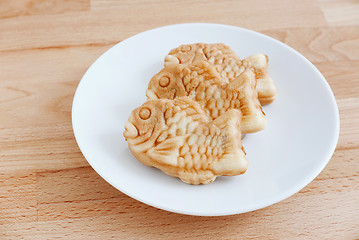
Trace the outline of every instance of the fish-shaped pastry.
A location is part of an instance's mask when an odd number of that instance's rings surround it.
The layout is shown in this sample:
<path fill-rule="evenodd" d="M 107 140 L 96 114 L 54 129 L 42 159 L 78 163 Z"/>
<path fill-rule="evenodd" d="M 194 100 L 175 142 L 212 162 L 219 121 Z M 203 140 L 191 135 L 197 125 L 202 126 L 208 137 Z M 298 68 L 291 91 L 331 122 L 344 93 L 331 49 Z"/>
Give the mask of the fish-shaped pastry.
<path fill-rule="evenodd" d="M 132 153 L 139 161 L 148 166 L 156 167 L 171 176 L 178 177 L 184 182 L 191 184 L 207 184 L 215 180 L 216 177 L 222 175 L 230 176 L 242 174 L 246 171 L 248 165 L 242 145 L 241 138 L 241 133 L 239 127 L 241 116 L 239 111 L 235 110 L 231 110 L 219 117 L 214 121 L 210 120 L 198 103 L 187 97 L 180 97 L 173 100 L 169 99 L 162 99 L 150 100 L 146 102 L 141 106 L 133 111 L 125 125 L 124 136 Z"/>
<path fill-rule="evenodd" d="M 242 114 L 241 129 L 242 133 L 251 133 L 263 130 L 266 126 L 267 121 L 257 97 L 257 93 L 255 88 L 256 80 L 253 72 L 246 70 L 234 80 L 230 83 L 224 83 L 216 70 L 208 62 L 198 62 L 191 64 L 172 64 L 168 65 L 157 74 L 150 80 L 146 94 L 149 99 L 155 99 L 162 98 L 173 99 L 182 96 L 188 96 L 198 102 L 204 110 L 212 119 L 216 119 L 230 109 L 238 109 Z"/>
<path fill-rule="evenodd" d="M 223 81 L 230 82 L 240 75 L 246 69 L 251 69 L 255 74 L 257 81 L 256 87 L 258 94 L 258 98 L 262 105 L 269 104 L 275 99 L 277 90 L 275 85 L 268 73 L 268 57 L 263 54 L 256 54 L 242 60 L 238 57 L 234 51 L 224 44 L 220 43 L 214 44 L 197 43 L 195 44 L 181 45 L 181 46 L 170 51 L 168 55 L 165 58 L 165 66 L 172 64 L 187 64 L 199 61 L 206 61 L 212 64 L 220 74 Z"/>

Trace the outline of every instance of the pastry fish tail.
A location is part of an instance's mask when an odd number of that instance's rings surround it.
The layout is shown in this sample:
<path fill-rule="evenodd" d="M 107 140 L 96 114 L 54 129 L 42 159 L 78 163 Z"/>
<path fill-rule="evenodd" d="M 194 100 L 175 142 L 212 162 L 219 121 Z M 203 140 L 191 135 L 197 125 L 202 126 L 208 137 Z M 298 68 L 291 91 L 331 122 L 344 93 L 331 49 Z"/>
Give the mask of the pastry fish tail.
<path fill-rule="evenodd" d="M 229 91 L 237 91 L 238 95 L 237 100 L 239 100 L 242 106 L 240 107 L 243 117 L 241 127 L 242 132 L 247 133 L 251 133 L 260 131 L 264 129 L 267 124 L 267 120 L 259 102 L 257 92 L 255 88 L 257 80 L 256 80 L 254 72 L 250 69 L 246 69 L 242 74 L 229 83 L 227 87 Z"/>
<path fill-rule="evenodd" d="M 257 81 L 256 89 L 258 93 L 258 98 L 262 105 L 265 105 L 270 103 L 275 99 L 277 91 L 277 89 L 272 79 L 269 75 L 268 70 L 268 56 L 263 54 L 255 54 L 243 60 L 243 62 L 246 66 L 250 66 L 254 71 L 256 73 L 256 77 Z"/>
<path fill-rule="evenodd" d="M 222 156 L 219 157 L 218 161 L 214 161 L 211 167 L 215 174 L 220 175 L 235 175 L 242 174 L 246 171 L 248 166 L 248 162 L 245 156 L 246 154 L 243 149 L 241 138 L 241 132 L 239 126 L 242 118 L 241 114 L 238 110 L 232 109 L 216 119 L 213 123 L 219 127 L 222 131 L 225 136 L 225 140 L 223 144 L 223 148 L 224 152 Z"/>

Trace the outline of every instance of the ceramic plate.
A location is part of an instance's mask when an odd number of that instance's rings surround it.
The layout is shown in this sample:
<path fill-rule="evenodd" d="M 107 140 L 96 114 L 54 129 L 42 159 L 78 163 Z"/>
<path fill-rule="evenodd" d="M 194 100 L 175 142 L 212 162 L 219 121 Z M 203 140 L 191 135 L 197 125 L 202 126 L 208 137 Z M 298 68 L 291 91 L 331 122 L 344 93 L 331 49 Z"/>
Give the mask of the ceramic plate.
<path fill-rule="evenodd" d="M 152 206 L 174 212 L 193 215 L 212 216 L 236 214 L 259 209 L 281 201 L 303 188 L 319 174 L 331 158 L 337 142 L 339 133 L 339 115 L 334 96 L 328 84 L 320 72 L 305 57 L 286 45 L 265 35 L 237 27 L 214 24 L 180 24 L 153 29 L 136 35 L 115 45 L 96 60 L 83 77 L 78 87 L 73 101 L 72 116 L 73 128 L 77 142 L 83 154 L 92 167 L 109 183 L 127 195 Z M 277 99 L 271 104 L 263 107 L 268 119 L 267 129 L 254 134 L 247 134 L 243 141 L 250 167 L 244 175 L 232 177 L 218 177 L 212 184 L 196 186 L 186 184 L 177 179 L 166 175 L 157 169 L 144 166 L 132 155 L 123 136 L 124 125 L 132 110 L 146 101 L 145 92 L 150 78 L 162 69 L 165 55 L 178 45 L 198 42 L 213 43 L 223 43 L 229 46 L 242 58 L 257 53 L 263 53 L 269 56 L 269 72 L 278 89 Z"/>

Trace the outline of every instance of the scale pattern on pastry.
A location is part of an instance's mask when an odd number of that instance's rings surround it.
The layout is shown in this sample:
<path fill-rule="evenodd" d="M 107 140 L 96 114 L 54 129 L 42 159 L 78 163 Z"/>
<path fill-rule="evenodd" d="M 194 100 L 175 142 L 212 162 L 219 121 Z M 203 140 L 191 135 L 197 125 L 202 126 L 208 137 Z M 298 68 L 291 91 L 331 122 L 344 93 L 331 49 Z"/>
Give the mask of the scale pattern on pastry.
<path fill-rule="evenodd" d="M 238 57 L 234 51 L 224 44 L 220 43 L 214 44 L 197 43 L 195 44 L 181 45 L 181 46 L 170 51 L 170 52 L 165 58 L 165 66 L 172 64 L 188 64 L 200 61 L 206 61 L 212 64 L 220 74 L 222 80 L 228 83 L 232 81 L 242 73 L 245 69 L 249 69 L 253 71 L 257 80 L 256 89 L 258 93 L 258 98 L 262 105 L 269 104 L 275 99 L 277 90 L 275 85 L 268 73 L 268 57 L 263 54 L 256 54 L 242 60 Z"/>
<path fill-rule="evenodd" d="M 240 127 L 241 115 L 239 111 L 232 109 L 227 112 L 213 121 L 207 116 L 199 104 L 188 97 L 180 97 L 173 100 L 169 99 L 162 99 L 150 100 L 145 103 L 141 107 L 134 109 L 125 125 L 124 137 L 128 143 L 130 150 L 139 161 L 148 166 L 156 167 L 171 176 L 178 177 L 184 182 L 191 184 L 207 184 L 215 180 L 216 176 L 225 175 L 230 176 L 242 174 L 246 171 L 248 165 L 242 145 Z"/>
<path fill-rule="evenodd" d="M 241 111 L 242 117 L 240 128 L 243 133 L 251 133 L 263 130 L 266 126 L 267 121 L 257 97 L 257 93 L 255 88 L 256 80 L 252 71 L 246 70 L 234 80 L 229 83 L 224 83 L 218 73 L 213 66 L 206 62 L 196 62 L 192 64 L 172 64 L 168 65 L 157 74 L 150 80 L 146 94 L 149 99 L 156 99 L 161 98 L 174 99 L 181 96 L 188 96 L 198 102 L 209 116 L 214 119 L 222 115 L 230 109 L 236 109 Z"/>

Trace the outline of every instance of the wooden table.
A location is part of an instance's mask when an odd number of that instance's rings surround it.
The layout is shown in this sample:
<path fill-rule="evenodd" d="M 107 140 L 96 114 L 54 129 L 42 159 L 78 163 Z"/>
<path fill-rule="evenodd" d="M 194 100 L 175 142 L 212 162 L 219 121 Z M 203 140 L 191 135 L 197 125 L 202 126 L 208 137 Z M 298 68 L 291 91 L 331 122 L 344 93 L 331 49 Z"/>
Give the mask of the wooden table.
<path fill-rule="evenodd" d="M 0 0 L 0 239 L 164 239 L 238 239 L 242 238 L 283 239 L 359 239 L 359 14 L 359 0 L 301 0 L 207 1 L 186 0 L 182 1 L 96 0 L 22 0 Z M 81 153 L 74 138 L 71 123 L 71 106 L 75 90 L 82 76 L 94 60 L 115 44 L 139 32 L 160 26 L 186 22 L 210 22 L 234 25 L 255 30 L 273 37 L 295 48 L 311 61 L 324 75 L 333 89 L 340 110 L 341 128 L 339 143 L 332 159 L 322 173 L 310 184 L 292 197 L 264 209 L 244 214 L 222 217 L 199 217 L 176 214 L 154 208 L 132 199 L 109 185 L 91 168 Z"/>

